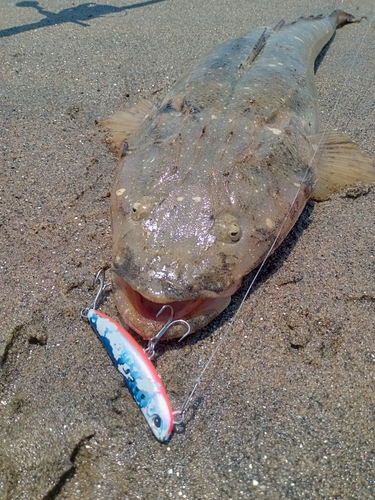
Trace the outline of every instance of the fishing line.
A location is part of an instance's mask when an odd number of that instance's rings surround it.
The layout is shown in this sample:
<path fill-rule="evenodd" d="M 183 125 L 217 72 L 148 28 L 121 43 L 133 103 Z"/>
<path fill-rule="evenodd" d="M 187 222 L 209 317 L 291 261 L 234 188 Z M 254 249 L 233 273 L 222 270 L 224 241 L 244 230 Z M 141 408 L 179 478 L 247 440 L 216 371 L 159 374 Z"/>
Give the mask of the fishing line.
<path fill-rule="evenodd" d="M 306 169 L 302 180 L 297 190 L 288 212 L 284 219 L 278 232 L 272 244 L 260 266 L 258 268 L 240 303 L 239 307 L 234 314 L 222 336 L 219 340 L 211 355 L 198 376 L 192 389 L 182 406 L 180 412 L 182 416 L 186 412 L 195 393 L 202 380 L 203 376 L 209 367 L 224 341 L 227 337 L 233 326 L 245 302 L 257 279 L 270 255 L 271 255 L 282 232 L 284 226 L 292 210 L 306 180 L 319 147 L 329 128 L 338 105 L 353 69 L 354 65 L 358 58 L 359 54 L 368 35 L 375 18 L 375 11 L 374 14 L 354 56 L 353 60 L 342 86 L 333 108 L 330 114 L 326 125 L 318 143 L 318 146 L 314 152 L 310 161 Z"/>

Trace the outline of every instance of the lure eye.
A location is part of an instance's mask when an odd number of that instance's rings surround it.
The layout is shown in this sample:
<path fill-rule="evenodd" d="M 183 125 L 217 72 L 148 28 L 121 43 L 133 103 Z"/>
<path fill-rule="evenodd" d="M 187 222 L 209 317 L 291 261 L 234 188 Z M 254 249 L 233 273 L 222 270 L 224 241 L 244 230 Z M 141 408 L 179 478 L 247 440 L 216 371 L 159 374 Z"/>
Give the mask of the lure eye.
<path fill-rule="evenodd" d="M 231 214 L 221 214 L 215 219 L 214 228 L 214 232 L 217 239 L 225 243 L 234 243 L 239 241 L 242 235 L 242 231 L 241 226 L 238 220 Z"/>
<path fill-rule="evenodd" d="M 154 424 L 156 428 L 160 428 L 162 423 L 162 421 L 159 415 L 158 414 L 154 414 L 151 419 L 153 424 Z"/>

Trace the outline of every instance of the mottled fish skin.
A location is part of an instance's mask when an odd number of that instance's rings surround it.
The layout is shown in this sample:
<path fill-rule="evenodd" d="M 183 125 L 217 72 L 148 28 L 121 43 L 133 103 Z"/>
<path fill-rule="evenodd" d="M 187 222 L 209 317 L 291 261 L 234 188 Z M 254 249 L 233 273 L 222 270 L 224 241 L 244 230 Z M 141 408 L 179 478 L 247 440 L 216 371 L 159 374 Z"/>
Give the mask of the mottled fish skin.
<path fill-rule="evenodd" d="M 282 227 L 275 249 L 292 228 L 313 191 L 315 179 L 312 169 L 307 170 L 316 150 L 310 137 L 319 132 L 318 106 L 314 75 L 314 61 L 339 26 L 355 21 L 352 15 L 336 10 L 331 15 L 303 18 L 289 24 L 280 21 L 274 28 L 259 28 L 242 37 L 224 43 L 198 62 L 192 70 L 182 76 L 156 111 L 150 106 L 143 121 L 133 135 L 129 133 L 112 195 L 112 212 L 114 247 L 113 260 L 114 282 L 117 306 L 126 323 L 144 337 L 149 338 L 157 332 L 166 318 L 154 319 L 162 304 L 170 303 L 175 311 L 175 318 L 188 319 L 193 331 L 205 325 L 228 305 L 231 296 L 239 286 L 243 277 L 263 260 Z M 181 336 L 184 329 L 177 326 L 168 331 L 169 337 Z"/>

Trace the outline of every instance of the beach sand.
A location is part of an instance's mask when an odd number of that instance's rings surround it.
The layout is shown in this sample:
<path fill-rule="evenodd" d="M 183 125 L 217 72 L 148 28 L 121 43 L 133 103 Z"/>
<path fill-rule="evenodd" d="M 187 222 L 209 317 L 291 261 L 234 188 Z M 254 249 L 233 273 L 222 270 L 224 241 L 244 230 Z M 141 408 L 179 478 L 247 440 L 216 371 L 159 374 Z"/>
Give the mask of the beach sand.
<path fill-rule="evenodd" d="M 362 499 L 375 498 L 375 189 L 349 190 L 323 203 L 309 202 L 294 230 L 267 264 L 231 328 L 228 323 L 237 310 L 251 275 L 222 316 L 184 342 L 159 345 L 156 365 L 175 410 L 181 406 L 219 342 L 219 349 L 203 376 L 189 408 L 184 428 L 177 430 L 168 444 L 157 443 L 119 375 L 90 326 L 80 319 L 80 309 L 89 304 L 94 296 L 93 278 L 98 268 L 110 265 L 111 247 L 109 196 L 117 164 L 96 121 L 145 97 L 159 103 L 178 76 L 200 56 L 221 42 L 260 26 L 340 8 L 369 19 L 340 29 L 316 72 L 323 124 L 350 134 L 363 150 L 375 158 L 375 40 L 373 0 L 349 1 L 269 0 L 265 1 L 183 0 L 144 1 L 118 0 L 100 4 L 51 0 L 43 3 L 0 0 L 0 51 L 1 147 L 0 192 L 1 222 L 0 254 L 1 306 L 0 331 L 0 499 L 237 499 L 246 498 L 287 499 Z M 118 319 L 110 293 L 102 311 Z"/>

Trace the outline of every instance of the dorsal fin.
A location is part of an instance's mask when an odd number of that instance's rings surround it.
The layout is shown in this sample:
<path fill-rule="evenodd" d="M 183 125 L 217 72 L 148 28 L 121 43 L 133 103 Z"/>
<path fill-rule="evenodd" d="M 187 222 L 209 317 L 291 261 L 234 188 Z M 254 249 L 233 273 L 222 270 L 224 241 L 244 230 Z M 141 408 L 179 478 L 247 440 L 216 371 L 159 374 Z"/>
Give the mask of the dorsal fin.
<path fill-rule="evenodd" d="M 115 113 L 103 121 L 99 122 L 99 125 L 107 128 L 112 136 L 112 142 L 118 151 L 124 142 L 134 137 L 146 117 L 155 110 L 154 106 L 148 100 L 143 99 L 134 106 L 124 111 L 120 111 Z"/>
<path fill-rule="evenodd" d="M 254 46 L 252 50 L 252 51 L 244 62 L 240 64 L 239 69 L 238 67 L 240 76 L 246 71 L 258 56 L 264 47 L 270 35 L 269 31 L 268 33 L 268 28 L 266 27 Z"/>
<path fill-rule="evenodd" d="M 328 199 L 331 193 L 360 182 L 366 183 L 375 182 L 375 162 L 360 151 L 359 147 L 354 143 L 348 135 L 338 132 L 330 132 L 310 137 L 311 142 L 316 145 L 317 150 L 314 161 L 312 166 L 316 180 L 316 185 L 311 197 L 320 201 Z"/>
<path fill-rule="evenodd" d="M 285 20 L 281 19 L 283 20 L 281 20 L 276 24 L 272 30 L 273 32 L 277 32 L 279 31 L 286 25 Z"/>

